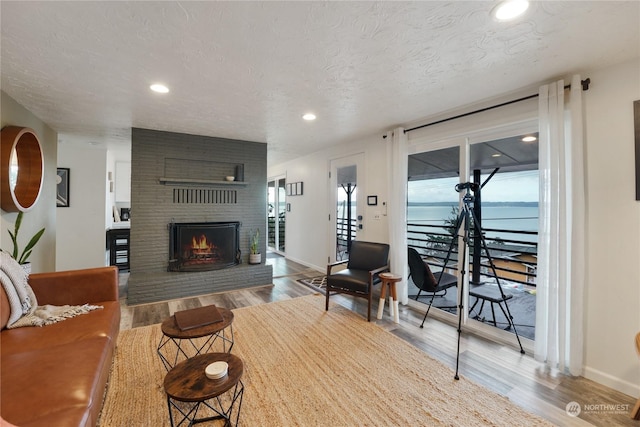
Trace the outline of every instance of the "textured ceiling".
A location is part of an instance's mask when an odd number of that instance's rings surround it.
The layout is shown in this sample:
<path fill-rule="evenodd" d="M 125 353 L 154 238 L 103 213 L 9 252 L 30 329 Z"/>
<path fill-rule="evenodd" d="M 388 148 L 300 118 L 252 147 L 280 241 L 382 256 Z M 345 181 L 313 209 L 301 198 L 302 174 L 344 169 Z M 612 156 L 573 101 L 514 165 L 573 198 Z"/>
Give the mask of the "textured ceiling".
<path fill-rule="evenodd" d="M 60 2 L 1 1 L 1 89 L 55 129 L 62 141 L 114 145 L 130 143 L 130 127 L 137 127 L 266 142 L 271 165 L 330 146 L 380 132 L 446 111 L 572 73 L 598 68 L 640 56 L 640 1 L 557 1 L 533 3 L 526 16 L 513 24 L 496 23 L 489 14 L 496 2 L 474 1 L 436 2 Z M 150 83 L 165 82 L 172 92 L 161 96 L 148 90 Z M 318 115 L 316 122 L 304 122 L 300 116 L 310 110 Z"/>

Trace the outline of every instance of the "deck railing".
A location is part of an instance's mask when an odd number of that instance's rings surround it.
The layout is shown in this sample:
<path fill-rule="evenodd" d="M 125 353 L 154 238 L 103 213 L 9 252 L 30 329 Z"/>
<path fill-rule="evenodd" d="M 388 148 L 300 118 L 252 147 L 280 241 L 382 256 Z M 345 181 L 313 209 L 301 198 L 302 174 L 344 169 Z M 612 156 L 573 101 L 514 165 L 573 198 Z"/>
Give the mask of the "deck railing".
<path fill-rule="evenodd" d="M 494 265 L 498 278 L 534 287 L 536 286 L 537 256 L 537 232 L 533 231 L 498 229 L 483 228 L 486 245 Z M 436 225 L 430 224 L 408 223 L 407 228 L 408 245 L 416 249 L 436 270 L 442 267 L 451 244 L 452 234 L 451 225 Z M 486 277 L 494 277 L 490 262 L 485 251 L 481 249 L 480 275 Z M 454 245 L 447 269 L 457 269 L 458 247 Z M 470 237 L 469 252 L 470 258 L 472 258 L 475 238 L 473 230 Z"/>
<path fill-rule="evenodd" d="M 349 220 L 345 218 L 336 217 L 336 261 L 346 260 L 348 258 L 349 242 L 355 240 L 356 234 L 357 221 L 353 218 L 350 222 L 350 228 L 349 225 Z"/>
<path fill-rule="evenodd" d="M 268 233 L 267 237 L 268 239 L 267 243 L 269 247 L 275 247 L 276 241 L 276 218 L 273 216 L 268 216 Z M 285 226 L 285 220 L 283 216 L 279 218 L 278 225 L 278 241 L 280 245 L 280 250 L 284 250 Z"/>
<path fill-rule="evenodd" d="M 536 286 L 537 258 L 537 232 L 533 231 L 483 228 L 486 243 L 499 279 L 507 280 L 532 287 Z M 408 246 L 416 249 L 429 263 L 436 271 L 441 268 L 450 247 L 452 237 L 451 226 L 414 223 L 407 223 Z M 347 259 L 348 235 L 348 220 L 344 218 L 337 218 L 336 235 L 337 246 L 336 250 L 337 260 Z M 485 251 L 481 250 L 480 275 L 484 277 L 494 277 L 491 265 Z M 455 244 L 446 269 L 453 270 L 457 269 L 458 248 Z M 351 220 L 351 240 L 355 240 L 357 221 Z M 470 259 L 473 253 L 473 232 L 471 232 L 470 241 Z"/>

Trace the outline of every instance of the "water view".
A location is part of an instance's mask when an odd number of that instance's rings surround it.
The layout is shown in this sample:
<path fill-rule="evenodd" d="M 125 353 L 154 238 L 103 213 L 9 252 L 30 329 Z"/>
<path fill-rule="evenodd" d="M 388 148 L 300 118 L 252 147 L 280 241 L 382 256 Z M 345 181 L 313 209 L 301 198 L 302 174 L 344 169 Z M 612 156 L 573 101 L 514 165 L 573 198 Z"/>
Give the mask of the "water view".
<path fill-rule="evenodd" d="M 482 227 L 485 231 L 489 229 L 495 229 L 538 232 L 538 195 L 539 183 L 537 170 L 526 171 L 499 173 L 493 176 L 482 189 Z M 446 177 L 448 178 L 427 179 L 408 182 L 408 193 L 407 222 L 415 224 L 444 225 L 448 221 L 454 221 L 457 216 L 458 199 L 459 195 L 455 189 L 459 181 L 459 177 Z M 511 233 L 486 231 L 486 238 L 498 238 L 536 242 L 536 235 L 512 235 Z M 485 182 L 488 177 L 482 174 L 480 182 Z"/>
<path fill-rule="evenodd" d="M 528 231 L 536 232 L 538 228 L 538 206 L 536 202 L 524 202 L 504 203 L 488 202 L 483 204 L 482 211 L 482 226 L 483 230 L 494 229 Z M 407 222 L 415 224 L 446 225 L 445 221 L 449 220 L 453 221 L 457 216 L 457 202 L 446 203 L 440 202 L 435 204 L 421 203 L 409 203 L 407 209 Z M 492 238 L 515 239 L 510 233 L 486 231 L 486 238 Z M 518 235 L 517 240 L 535 242 L 538 238 L 534 235 Z"/>

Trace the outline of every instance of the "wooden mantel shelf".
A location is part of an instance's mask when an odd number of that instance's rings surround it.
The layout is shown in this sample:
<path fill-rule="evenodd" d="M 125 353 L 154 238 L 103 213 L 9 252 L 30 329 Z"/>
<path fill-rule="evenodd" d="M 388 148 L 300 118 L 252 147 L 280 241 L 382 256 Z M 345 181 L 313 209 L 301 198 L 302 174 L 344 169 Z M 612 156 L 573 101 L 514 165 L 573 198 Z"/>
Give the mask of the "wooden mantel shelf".
<path fill-rule="evenodd" d="M 227 186 L 245 186 L 248 184 L 246 182 L 232 181 L 195 179 L 181 178 L 171 178 L 163 177 L 159 179 L 160 183 L 165 184 L 188 184 L 209 185 L 216 186 L 220 185 Z"/>

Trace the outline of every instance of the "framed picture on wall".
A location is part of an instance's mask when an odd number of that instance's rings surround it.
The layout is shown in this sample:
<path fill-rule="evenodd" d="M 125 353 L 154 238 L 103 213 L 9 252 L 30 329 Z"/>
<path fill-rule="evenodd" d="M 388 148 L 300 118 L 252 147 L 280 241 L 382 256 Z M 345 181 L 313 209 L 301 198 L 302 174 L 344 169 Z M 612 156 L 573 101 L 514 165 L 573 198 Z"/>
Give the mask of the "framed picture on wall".
<path fill-rule="evenodd" d="M 69 184 L 70 168 L 58 168 L 56 181 L 57 185 L 56 204 L 57 207 L 69 207 Z"/>

